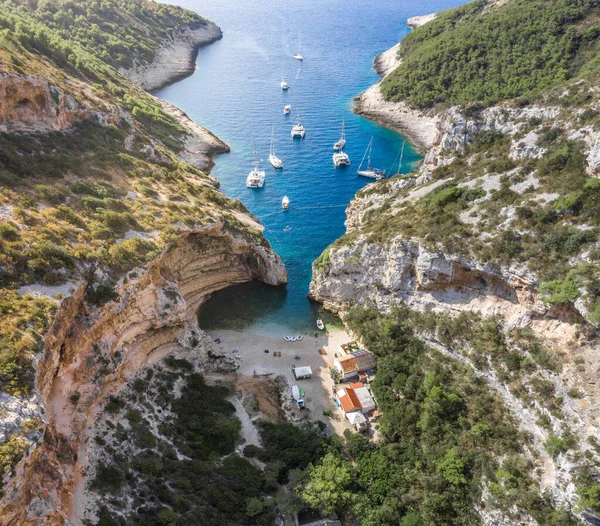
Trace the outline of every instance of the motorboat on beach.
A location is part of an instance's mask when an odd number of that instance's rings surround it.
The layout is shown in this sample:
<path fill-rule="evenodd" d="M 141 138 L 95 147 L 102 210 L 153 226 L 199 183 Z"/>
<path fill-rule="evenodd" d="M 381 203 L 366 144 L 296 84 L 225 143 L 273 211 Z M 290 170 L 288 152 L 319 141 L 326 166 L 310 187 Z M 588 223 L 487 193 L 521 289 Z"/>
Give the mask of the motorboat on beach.
<path fill-rule="evenodd" d="M 335 167 L 345 166 L 349 166 L 350 164 L 350 159 L 347 153 L 340 149 L 340 150 L 335 152 L 333 155 L 333 163 Z"/>
<path fill-rule="evenodd" d="M 275 154 L 274 143 L 274 126 L 273 124 L 272 131 L 271 144 L 270 148 L 269 159 L 270 164 L 276 169 L 281 169 L 283 168 L 283 164 L 282 160 L 278 158 Z"/>
<path fill-rule="evenodd" d="M 324 326 L 325 327 L 323 322 L 322 319 L 318 318 L 316 324 L 318 329 L 320 330 L 324 330 Z"/>
<path fill-rule="evenodd" d="M 341 136 L 339 140 L 333 145 L 333 149 L 336 150 L 340 150 L 344 147 L 346 143 L 345 132 L 344 120 L 342 117 L 342 127 Z"/>
<path fill-rule="evenodd" d="M 291 104 L 290 106 L 289 104 L 284 106 L 283 113 L 285 115 L 289 115 L 291 112 Z"/>
<path fill-rule="evenodd" d="M 257 155 L 255 141 L 254 143 L 254 167 L 247 177 L 246 181 L 246 185 L 248 188 L 257 189 L 264 187 L 265 177 L 265 170 L 259 170 L 259 163 Z"/>
<path fill-rule="evenodd" d="M 372 136 L 366 151 L 357 172 L 361 176 L 377 180 L 385 179 L 385 171 L 377 168 L 371 167 L 371 158 L 373 138 Z M 364 171 L 362 168 L 366 156 L 368 158 L 367 167 Z"/>
<path fill-rule="evenodd" d="M 285 195 L 282 199 L 282 209 L 284 210 L 288 210 L 289 208 L 290 201 L 288 197 L 286 196 Z"/>

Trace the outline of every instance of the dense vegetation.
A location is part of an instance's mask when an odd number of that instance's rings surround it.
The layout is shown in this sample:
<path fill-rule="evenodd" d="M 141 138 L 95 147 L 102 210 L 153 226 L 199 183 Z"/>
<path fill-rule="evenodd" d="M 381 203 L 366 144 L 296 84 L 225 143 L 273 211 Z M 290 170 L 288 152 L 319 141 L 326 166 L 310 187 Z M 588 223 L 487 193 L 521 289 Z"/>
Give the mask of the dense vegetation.
<path fill-rule="evenodd" d="M 241 526 L 246 525 L 271 526 L 275 521 L 275 512 L 286 500 L 276 498 L 291 469 L 301 469 L 321 457 L 323 440 L 319 427 L 310 425 L 300 426 L 284 423 L 262 422 L 261 433 L 264 449 L 252 445 L 244 447 L 244 458 L 233 451 L 239 439 L 240 422 L 235 416 L 235 408 L 226 398 L 234 393 L 226 386 L 209 386 L 188 361 L 170 358 L 157 367 L 150 369 L 144 377 L 136 379 L 130 389 L 118 397 L 111 398 L 106 407 L 108 417 L 99 429 L 95 440 L 102 453 L 89 489 L 103 496 L 98 526 L 140 525 L 147 526 L 176 526 L 192 524 Z M 183 383 L 180 396 L 174 397 L 175 385 Z M 253 460 L 256 456 L 265 464 L 263 469 Z M 125 420 L 127 424 L 113 423 L 117 418 Z M 134 503 L 128 508 L 128 497 Z"/>
<path fill-rule="evenodd" d="M 402 308 L 384 316 L 376 309 L 353 308 L 346 319 L 347 324 L 378 357 L 378 374 L 372 386 L 383 414 L 378 423 L 382 441 L 375 444 L 355 435 L 348 435 L 337 449 L 330 449 L 321 464 L 309 470 L 299 487 L 300 496 L 312 505 L 330 513 L 350 510 L 363 526 L 479 524 L 479 517 L 473 508 L 481 502 L 485 490 L 489 504 L 505 513 L 516 522 L 519 512 L 529 513 L 541 524 L 561 526 L 576 523 L 568 512 L 557 508 L 552 501 L 538 493 L 533 464 L 525 453 L 528 441 L 485 382 L 470 369 L 453 360 L 444 359 L 414 336 L 410 311 Z"/>
<path fill-rule="evenodd" d="M 134 60 L 142 63 L 151 61 L 159 44 L 167 37 L 186 28 L 196 28 L 206 24 L 205 20 L 195 13 L 172 5 L 142 0 L 105 0 L 101 2 L 94 0 L 0 0 L 0 30 L 8 28 L 20 41 L 42 53 L 51 46 L 59 45 L 58 38 L 67 46 L 75 43 L 107 64 L 116 68 L 132 66 Z"/>
<path fill-rule="evenodd" d="M 501 7 L 490 7 L 490 0 L 476 0 L 461 7 L 443 12 L 434 20 L 415 30 L 403 40 L 400 52 L 403 62 L 383 83 L 382 91 L 389 100 L 405 100 L 412 104 L 427 106 L 442 103 L 460 103 L 498 101 L 532 93 L 595 69 L 594 64 L 597 59 L 600 31 L 593 21 L 599 12 L 597 2 L 593 0 L 514 0 Z"/>

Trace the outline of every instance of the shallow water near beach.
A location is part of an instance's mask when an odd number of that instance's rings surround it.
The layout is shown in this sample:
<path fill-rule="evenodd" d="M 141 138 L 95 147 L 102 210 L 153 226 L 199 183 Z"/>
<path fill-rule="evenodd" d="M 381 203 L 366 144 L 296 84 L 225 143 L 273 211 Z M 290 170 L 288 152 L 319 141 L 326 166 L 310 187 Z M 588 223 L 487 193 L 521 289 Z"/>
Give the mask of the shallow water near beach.
<path fill-rule="evenodd" d="M 273 0 L 174 0 L 177 4 L 197 12 L 219 24 L 225 33 L 222 40 L 199 51 L 196 74 L 158 92 L 158 96 L 180 107 L 195 121 L 211 130 L 231 146 L 231 153 L 218 156 L 212 174 L 218 178 L 224 194 L 240 199 L 265 226 L 265 235 L 282 258 L 288 271 L 289 283 L 285 289 L 275 289 L 258 284 L 244 285 L 216 293 L 203 310 L 204 326 L 233 325 L 256 331 L 264 331 L 274 326 L 287 327 L 296 332 L 314 328 L 316 308 L 307 298 L 312 263 L 328 245 L 344 233 L 345 208 L 356 192 L 371 181 L 355 174 L 370 140 L 374 136 L 372 165 L 395 173 L 404 137 L 352 112 L 352 98 L 379 79 L 372 67 L 373 58 L 399 41 L 410 30 L 405 26 L 408 17 L 437 11 L 462 4 L 465 0 L 429 0 L 415 1 L 380 0 L 374 3 L 358 0 L 304 0 L 298 3 Z M 342 115 L 346 122 L 347 150 L 352 162 L 351 167 L 336 170 L 332 165 L 333 143 L 339 138 Z M 266 176 L 265 188 L 259 190 L 246 189 L 244 180 L 252 167 L 254 138 Z M 284 170 L 276 171 L 268 163 L 271 129 L 274 124 L 276 154 L 284 161 Z M 408 173 L 420 158 L 407 141 L 401 173 Z M 290 133 L 298 112 L 307 131 L 305 140 L 292 140 Z M 286 194 L 292 203 L 288 212 L 281 211 L 281 199 Z M 282 67 L 290 88 L 286 93 L 280 89 Z M 292 58 L 297 49 L 299 33 L 303 63 Z M 292 115 L 283 116 L 283 106 L 292 104 Z"/>

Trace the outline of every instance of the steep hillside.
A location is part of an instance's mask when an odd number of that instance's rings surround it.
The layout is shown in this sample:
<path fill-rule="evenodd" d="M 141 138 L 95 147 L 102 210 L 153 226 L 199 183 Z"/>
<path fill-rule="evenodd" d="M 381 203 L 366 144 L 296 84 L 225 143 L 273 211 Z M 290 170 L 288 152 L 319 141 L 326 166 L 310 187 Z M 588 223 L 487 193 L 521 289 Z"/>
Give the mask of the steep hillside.
<path fill-rule="evenodd" d="M 595 85 L 598 38 L 596 3 L 583 1 L 513 2 L 475 2 L 443 13 L 409 35 L 400 47 L 401 64 L 370 92 L 381 92 L 380 99 L 362 96 L 359 109 L 411 133 L 435 122 L 436 132 L 419 171 L 372 184 L 357 194 L 347 211 L 347 233 L 326 250 L 313 266 L 312 297 L 345 316 L 354 306 L 373 307 L 386 313 L 395 307 L 408 306 L 411 330 L 432 349 L 460 362 L 500 395 L 523 431 L 530 432 L 529 473 L 554 506 L 572 510 L 581 521 L 586 512 L 600 511 L 597 474 L 600 392 L 597 388 L 597 325 L 600 320 L 600 256 L 598 156 L 600 145 L 600 99 Z M 486 489 L 472 503 L 484 523 L 513 524 L 514 517 L 497 508 L 489 482 L 481 482 Z M 523 506 L 521 520 L 535 524 L 567 524 L 535 514 Z M 413 118 L 412 127 L 401 128 L 409 113 Z M 466 453 L 459 441 L 447 445 Z M 424 110 L 427 121 L 419 122 Z"/>
<path fill-rule="evenodd" d="M 0 524 L 62 524 L 66 520 L 81 517 L 73 492 L 85 487 L 88 433 L 107 400 L 139 372 L 172 352 L 182 352 L 200 363 L 209 351 L 195 317 L 196 308 L 215 290 L 255 278 L 276 285 L 286 282 L 285 269 L 261 233 L 262 228 L 240 203 L 223 196 L 209 173 L 212 155 L 228 150 L 226 145 L 177 110 L 143 91 L 115 69 L 152 64 L 167 43 L 186 33 L 188 61 L 194 46 L 206 41 L 204 33 L 191 37 L 188 33 L 213 25 L 194 14 L 181 9 L 139 0 L 121 0 L 112 2 L 0 2 L 0 328 L 0 462 L 3 478 Z"/>

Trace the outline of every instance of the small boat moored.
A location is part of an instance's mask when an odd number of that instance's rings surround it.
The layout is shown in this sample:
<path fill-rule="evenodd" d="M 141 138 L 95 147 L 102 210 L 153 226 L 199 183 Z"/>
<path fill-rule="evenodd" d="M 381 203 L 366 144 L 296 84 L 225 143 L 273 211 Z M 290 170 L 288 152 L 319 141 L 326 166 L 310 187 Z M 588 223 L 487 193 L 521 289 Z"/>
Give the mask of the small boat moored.
<path fill-rule="evenodd" d="M 269 159 L 270 164 L 276 169 L 281 169 L 283 168 L 283 164 L 282 160 L 278 158 L 275 154 L 274 143 L 274 126 L 273 124 L 272 131 L 271 144 L 270 148 Z"/>
<path fill-rule="evenodd" d="M 297 119 L 297 123 L 292 127 L 291 134 L 292 138 L 294 138 L 298 137 L 303 139 L 305 136 L 306 130 L 303 126 L 300 121 L 300 116 L 298 115 Z"/>
<path fill-rule="evenodd" d="M 350 164 L 350 159 L 347 153 L 342 150 L 339 150 L 333 154 L 333 163 L 335 167 L 345 166 L 349 166 Z"/>
<path fill-rule="evenodd" d="M 303 400 L 304 393 L 302 389 L 295 385 L 293 386 L 292 387 L 292 397 L 296 402 L 299 409 L 305 408 L 304 407 L 304 398 Z"/>
<path fill-rule="evenodd" d="M 339 140 L 333 145 L 333 149 L 337 150 L 341 150 L 345 146 L 346 142 L 345 133 L 344 120 L 342 117 L 342 127 L 341 136 Z"/>
<path fill-rule="evenodd" d="M 257 189 L 264 187 L 265 177 L 265 170 L 258 170 L 259 164 L 257 155 L 255 141 L 254 144 L 254 167 L 247 177 L 246 181 L 246 185 L 248 188 Z"/>
<path fill-rule="evenodd" d="M 290 106 L 289 104 L 284 106 L 283 113 L 285 115 L 289 115 L 291 111 L 291 104 Z"/>
<path fill-rule="evenodd" d="M 289 208 L 290 201 L 288 197 L 286 196 L 285 195 L 282 199 L 282 209 L 284 210 L 288 210 Z"/>
<path fill-rule="evenodd" d="M 372 167 L 370 166 L 371 158 L 373 138 L 372 136 L 369 145 L 366 150 L 358 170 L 357 173 L 361 176 L 377 180 L 385 179 L 385 171 L 377 168 Z M 368 154 L 368 159 L 367 168 L 363 171 L 362 167 L 364 160 Z"/>
<path fill-rule="evenodd" d="M 320 330 L 324 330 L 324 326 L 325 327 L 323 322 L 322 319 L 318 318 L 316 324 L 318 329 Z"/>

